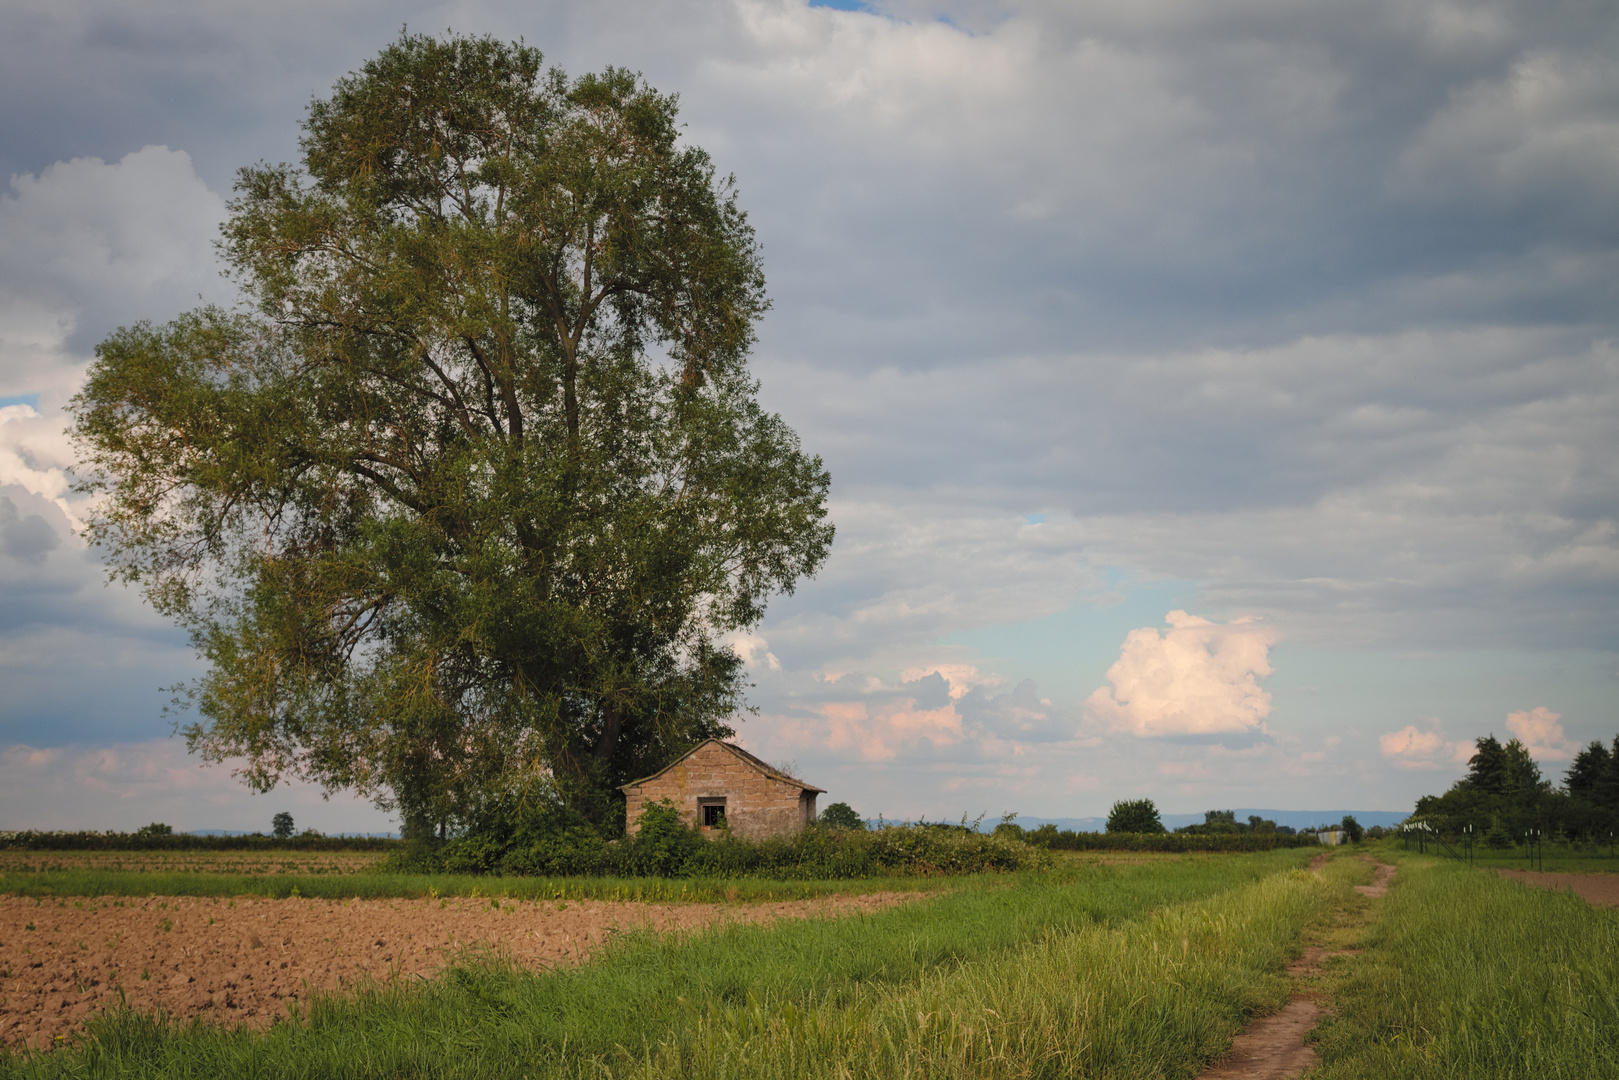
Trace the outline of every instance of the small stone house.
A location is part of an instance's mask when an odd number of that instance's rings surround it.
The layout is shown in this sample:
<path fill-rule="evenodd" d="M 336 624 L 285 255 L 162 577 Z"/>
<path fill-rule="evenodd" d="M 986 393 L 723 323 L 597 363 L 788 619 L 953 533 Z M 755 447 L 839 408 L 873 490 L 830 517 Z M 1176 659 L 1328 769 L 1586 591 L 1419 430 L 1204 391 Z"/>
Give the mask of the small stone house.
<path fill-rule="evenodd" d="M 634 832 L 645 804 L 667 799 L 684 812 L 689 822 L 705 831 L 727 827 L 738 836 L 753 839 L 796 834 L 816 819 L 816 796 L 825 791 L 789 776 L 735 745 L 711 737 L 657 773 L 619 788 L 626 796 L 626 830 Z"/>

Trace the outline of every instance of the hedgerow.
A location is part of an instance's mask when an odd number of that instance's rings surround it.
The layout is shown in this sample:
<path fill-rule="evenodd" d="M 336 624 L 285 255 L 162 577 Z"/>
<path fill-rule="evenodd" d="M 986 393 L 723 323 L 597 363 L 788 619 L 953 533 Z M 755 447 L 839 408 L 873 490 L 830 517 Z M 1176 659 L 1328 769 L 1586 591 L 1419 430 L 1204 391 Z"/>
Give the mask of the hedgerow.
<path fill-rule="evenodd" d="M 568 824 L 549 829 L 477 830 L 442 844 L 414 843 L 399 849 L 389 860 L 390 868 L 408 872 L 481 873 L 532 876 L 768 877 L 787 880 L 829 879 L 1007 872 L 1049 866 L 1050 853 L 1013 839 L 963 830 L 921 826 L 892 826 L 869 831 L 812 826 L 793 836 L 753 840 L 723 832 L 713 839 L 688 826 L 675 806 L 655 803 L 644 810 L 636 833 L 610 842 L 588 825 Z"/>
<path fill-rule="evenodd" d="M 1289 835 L 1268 832 L 1258 833 L 1166 833 L 1074 832 L 1047 825 L 1023 833 L 1025 843 L 1050 850 L 1071 851 L 1129 851 L 1179 853 L 1239 853 L 1314 846 L 1319 842 L 1314 834 Z"/>

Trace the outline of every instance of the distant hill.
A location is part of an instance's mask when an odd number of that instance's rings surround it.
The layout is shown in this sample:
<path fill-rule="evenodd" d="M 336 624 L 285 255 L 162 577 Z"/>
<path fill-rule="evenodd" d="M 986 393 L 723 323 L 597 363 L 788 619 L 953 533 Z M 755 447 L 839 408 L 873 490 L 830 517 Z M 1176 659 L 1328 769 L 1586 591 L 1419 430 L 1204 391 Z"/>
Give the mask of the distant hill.
<path fill-rule="evenodd" d="M 266 835 L 262 832 L 255 832 L 239 830 L 227 830 L 210 829 L 206 830 L 190 830 L 188 835 L 199 836 L 233 836 Z M 392 832 L 352 833 L 341 832 L 325 834 L 326 836 L 336 838 L 372 838 L 397 839 L 399 834 Z"/>
<path fill-rule="evenodd" d="M 1410 815 L 1411 811 L 1330 810 L 1286 810 L 1239 808 L 1234 811 L 1237 822 L 1246 823 L 1248 816 L 1255 816 L 1297 829 L 1339 823 L 1346 814 L 1351 815 L 1364 827 L 1380 826 L 1389 827 L 1398 824 Z M 1051 819 L 1020 815 L 1016 820 L 1019 825 L 1031 829 L 1050 823 L 1061 829 L 1078 832 L 1097 832 L 1105 830 L 1106 817 L 1064 818 Z M 1166 827 L 1172 830 L 1187 825 L 1203 823 L 1205 815 L 1201 812 L 1190 814 L 1161 814 L 1160 818 Z"/>

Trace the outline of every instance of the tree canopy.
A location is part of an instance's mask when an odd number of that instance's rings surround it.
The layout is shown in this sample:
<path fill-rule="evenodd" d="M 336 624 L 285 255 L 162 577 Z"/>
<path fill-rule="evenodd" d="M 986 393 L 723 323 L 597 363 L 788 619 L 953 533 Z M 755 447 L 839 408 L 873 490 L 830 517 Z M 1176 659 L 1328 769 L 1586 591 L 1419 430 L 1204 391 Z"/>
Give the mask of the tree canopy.
<path fill-rule="evenodd" d="M 1538 828 L 1545 834 L 1606 839 L 1619 824 L 1619 736 L 1614 739 L 1614 751 L 1595 741 L 1575 755 L 1565 775 L 1563 790 L 1555 790 L 1520 739 L 1512 739 L 1503 744 L 1492 735 L 1475 739 L 1476 753 L 1470 758 L 1468 774 L 1442 795 L 1424 796 L 1417 801 L 1416 816 L 1450 833 L 1471 825 L 1476 835 L 1487 836 L 1492 843 L 1506 847 L 1523 836 L 1525 829 Z"/>
<path fill-rule="evenodd" d="M 1105 826 L 1107 832 L 1142 833 L 1163 833 L 1167 831 L 1161 821 L 1159 813 L 1153 800 L 1145 798 L 1138 800 L 1120 800 L 1113 804 Z"/>
<path fill-rule="evenodd" d="M 73 411 L 88 489 L 102 494 L 88 530 L 119 578 L 140 583 L 153 606 L 187 626 L 209 670 L 189 692 L 200 719 L 184 729 L 192 749 L 210 760 L 245 758 L 244 779 L 263 790 L 288 775 L 369 794 L 417 827 L 463 820 L 498 785 L 547 775 L 571 808 L 602 821 L 613 785 L 654 770 L 700 738 L 731 733 L 725 719 L 743 703 L 744 670 L 724 635 L 758 624 L 768 599 L 819 568 L 833 537 L 825 506 L 830 477 L 780 418 L 761 409 L 746 360 L 766 304 L 758 246 L 730 179 L 678 135 L 676 102 L 620 68 L 570 79 L 530 48 L 485 38 L 403 36 L 312 105 L 302 129 L 303 167 L 263 164 L 241 170 L 220 248 L 248 303 L 235 312 L 203 307 L 165 324 L 124 327 L 103 342 Z"/>

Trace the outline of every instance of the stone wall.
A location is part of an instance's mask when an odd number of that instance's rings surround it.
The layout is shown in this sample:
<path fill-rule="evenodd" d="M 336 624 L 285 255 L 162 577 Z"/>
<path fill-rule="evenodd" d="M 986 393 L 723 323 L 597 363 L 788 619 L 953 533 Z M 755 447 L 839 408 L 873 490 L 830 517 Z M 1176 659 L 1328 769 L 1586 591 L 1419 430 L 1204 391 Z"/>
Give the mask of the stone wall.
<path fill-rule="evenodd" d="M 702 829 L 699 800 L 725 799 L 725 819 L 732 833 L 750 839 L 796 834 L 815 817 L 815 793 L 804 791 L 798 785 L 771 777 L 717 743 L 708 743 L 662 774 L 626 788 L 626 819 L 628 831 L 635 832 L 644 804 L 667 798 L 681 809 L 689 823 Z"/>

